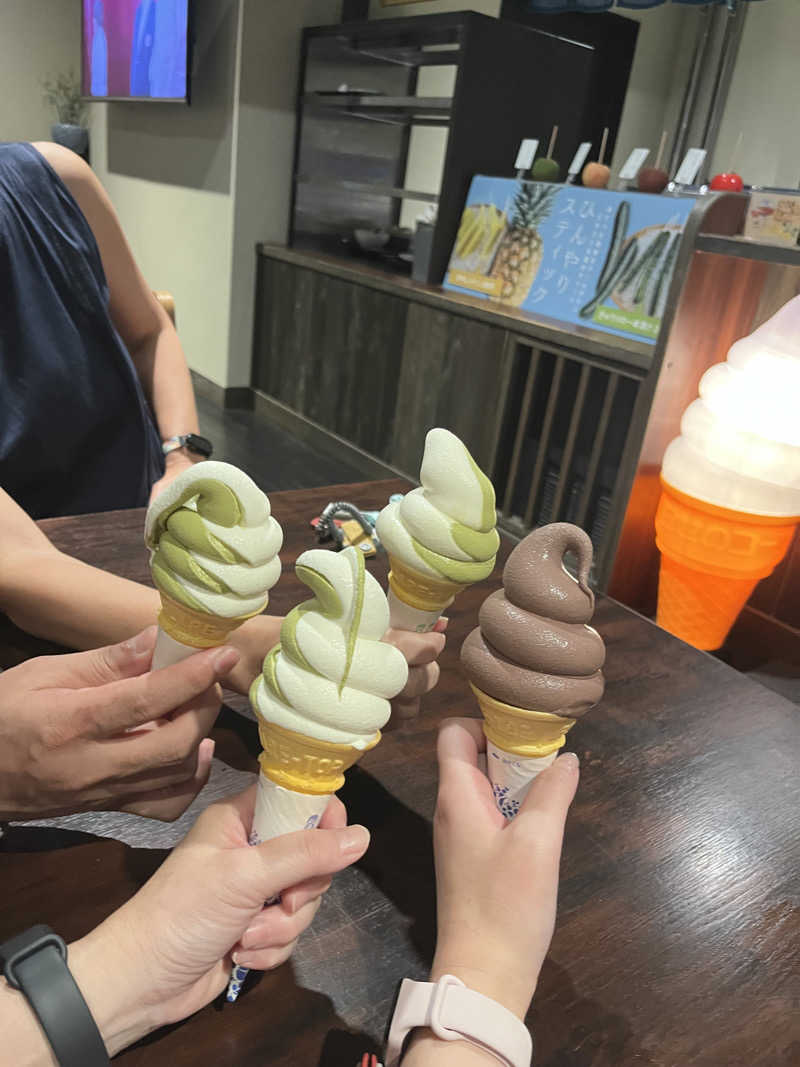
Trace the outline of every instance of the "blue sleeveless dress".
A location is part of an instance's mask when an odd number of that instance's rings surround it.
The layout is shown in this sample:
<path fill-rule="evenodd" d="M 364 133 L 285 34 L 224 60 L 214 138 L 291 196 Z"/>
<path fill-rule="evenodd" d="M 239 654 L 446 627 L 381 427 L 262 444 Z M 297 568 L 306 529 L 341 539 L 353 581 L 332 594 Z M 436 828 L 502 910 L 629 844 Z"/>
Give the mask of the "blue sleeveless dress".
<path fill-rule="evenodd" d="M 68 189 L 43 157 L 30 144 L 0 144 L 0 485 L 34 518 L 138 507 L 147 504 L 150 487 L 163 473 L 164 462 L 157 430 L 131 358 L 109 315 L 109 292 L 94 234 Z"/>

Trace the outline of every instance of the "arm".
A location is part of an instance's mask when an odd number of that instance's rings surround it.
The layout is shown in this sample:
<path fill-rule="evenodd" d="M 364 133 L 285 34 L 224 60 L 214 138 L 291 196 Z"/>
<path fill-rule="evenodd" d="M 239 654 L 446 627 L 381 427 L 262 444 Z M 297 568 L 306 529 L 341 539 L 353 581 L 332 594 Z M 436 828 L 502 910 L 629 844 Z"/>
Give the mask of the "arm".
<path fill-rule="evenodd" d="M 578 783 L 578 761 L 572 753 L 561 757 L 537 778 L 517 817 L 509 824 L 496 809 L 489 781 L 478 767 L 478 753 L 486 744 L 479 721 L 464 719 L 444 722 L 439 739 L 440 784 L 434 826 L 437 891 L 437 945 L 431 973 L 432 982 L 449 973 L 461 979 L 469 988 L 493 999 L 524 1020 L 554 931 L 560 855 L 565 818 Z M 423 1028 L 413 1034 L 401 1067 L 487 1067 L 498 1062 L 493 1056 L 463 1041 L 444 1042 Z"/>
<path fill-rule="evenodd" d="M 343 806 L 334 803 L 334 817 L 323 821 L 320 828 L 282 836 L 252 848 L 246 843 L 257 793 L 254 787 L 243 794 L 212 806 L 204 812 L 183 842 L 136 895 L 95 930 L 69 947 L 69 966 L 98 1025 L 111 1056 L 156 1028 L 182 1020 L 208 1003 L 224 989 L 230 973 L 232 947 L 247 941 L 252 966 L 274 967 L 288 956 L 296 938 L 311 923 L 330 876 L 361 858 L 370 837 L 362 826 L 345 827 Z M 22 1067 L 51 1067 L 56 1061 L 23 996 L 0 981 L 0 1020 L 6 1061 Z M 264 903 L 289 887 L 316 886 L 292 914 L 278 905 L 265 908 Z"/>
<path fill-rule="evenodd" d="M 57 550 L 37 525 L 10 496 L 0 489 L 0 609 L 20 628 L 33 635 L 81 650 L 122 641 L 156 621 L 160 600 L 155 590 L 95 568 Z"/>
<path fill-rule="evenodd" d="M 38 143 L 33 146 L 44 156 L 68 188 L 87 220 L 95 236 L 109 288 L 111 317 L 128 349 L 154 414 L 162 440 L 178 434 L 198 431 L 198 423 L 190 375 L 177 333 L 168 316 L 151 292 L 134 259 L 108 196 L 90 168 L 74 153 L 56 144 Z M 168 461 L 170 473 L 191 464 L 198 458 L 182 449 L 170 454 Z"/>

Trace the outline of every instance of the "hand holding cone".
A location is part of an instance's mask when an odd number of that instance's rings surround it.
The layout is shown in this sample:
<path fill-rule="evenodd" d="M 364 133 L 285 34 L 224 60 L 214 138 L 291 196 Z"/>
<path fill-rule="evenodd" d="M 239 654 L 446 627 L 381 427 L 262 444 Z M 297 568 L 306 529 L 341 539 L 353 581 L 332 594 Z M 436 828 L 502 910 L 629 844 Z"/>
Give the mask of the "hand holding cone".
<path fill-rule="evenodd" d="M 587 534 L 571 524 L 557 523 L 534 530 L 511 552 L 504 569 L 503 588 L 487 597 L 479 612 L 479 627 L 472 631 L 462 646 L 461 660 L 484 717 L 488 770 L 499 809 L 510 818 L 516 813 L 534 777 L 553 761 L 573 723 L 601 698 L 604 686 L 602 668 L 606 654 L 602 640 L 590 625 L 595 600 L 588 583 L 593 550 Z M 578 581 L 567 572 L 562 559 L 571 550 L 578 559 Z"/>
<path fill-rule="evenodd" d="M 397 649 L 381 640 L 389 626 L 389 610 L 385 595 L 375 579 L 366 571 L 363 553 L 352 546 L 339 553 L 318 549 L 304 552 L 297 560 L 296 575 L 314 592 L 314 598 L 295 607 L 283 621 L 279 643 L 266 655 L 262 672 L 251 685 L 250 700 L 257 717 L 262 747 L 258 792 L 251 838 L 253 845 L 287 832 L 317 826 L 332 794 L 344 785 L 344 772 L 380 741 L 380 730 L 390 716 L 390 700 L 404 687 L 409 671 L 404 657 Z M 236 967 L 228 989 L 227 1000 L 235 1002 L 247 971 Z"/>
<path fill-rule="evenodd" d="M 269 590 L 280 578 L 281 566 L 278 554 L 282 544 L 282 530 L 271 514 L 269 499 L 245 473 L 230 464 L 206 460 L 181 473 L 149 506 L 145 526 L 145 541 L 150 551 L 152 577 L 162 599 L 158 637 L 153 659 L 153 670 L 181 660 L 198 649 L 225 643 L 230 633 L 250 617 L 265 610 Z"/>

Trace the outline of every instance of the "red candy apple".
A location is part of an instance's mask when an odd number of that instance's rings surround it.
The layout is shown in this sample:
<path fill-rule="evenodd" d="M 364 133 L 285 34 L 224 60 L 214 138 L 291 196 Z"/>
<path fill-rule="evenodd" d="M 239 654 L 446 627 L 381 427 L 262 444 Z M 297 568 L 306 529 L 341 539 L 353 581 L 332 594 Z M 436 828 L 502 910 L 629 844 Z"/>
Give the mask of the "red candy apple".
<path fill-rule="evenodd" d="M 726 172 L 715 175 L 711 181 L 710 186 L 711 190 L 718 191 L 741 192 L 743 189 L 743 180 L 739 174 L 732 172 Z"/>

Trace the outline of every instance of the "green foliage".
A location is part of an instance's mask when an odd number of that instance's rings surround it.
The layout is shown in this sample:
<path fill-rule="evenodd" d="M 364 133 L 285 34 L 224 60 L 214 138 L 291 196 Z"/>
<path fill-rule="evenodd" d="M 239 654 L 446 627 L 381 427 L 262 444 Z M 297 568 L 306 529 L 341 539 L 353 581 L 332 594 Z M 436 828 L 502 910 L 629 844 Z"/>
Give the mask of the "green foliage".
<path fill-rule="evenodd" d="M 81 82 L 73 70 L 48 77 L 42 81 L 44 92 L 43 96 L 46 103 L 54 108 L 60 123 L 79 126 L 83 125 L 86 114 L 86 103 L 81 97 Z"/>

